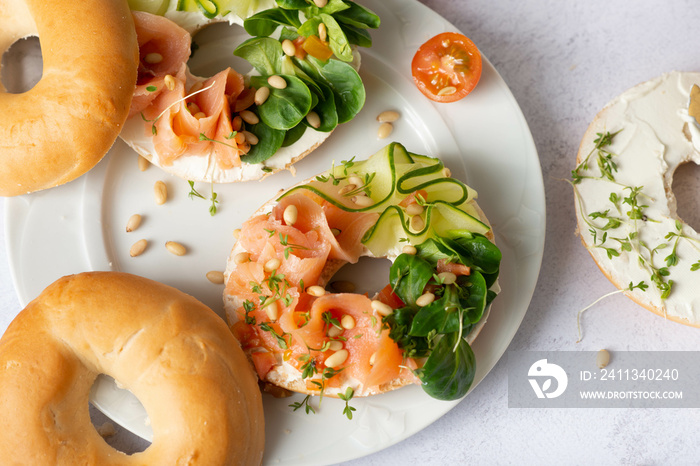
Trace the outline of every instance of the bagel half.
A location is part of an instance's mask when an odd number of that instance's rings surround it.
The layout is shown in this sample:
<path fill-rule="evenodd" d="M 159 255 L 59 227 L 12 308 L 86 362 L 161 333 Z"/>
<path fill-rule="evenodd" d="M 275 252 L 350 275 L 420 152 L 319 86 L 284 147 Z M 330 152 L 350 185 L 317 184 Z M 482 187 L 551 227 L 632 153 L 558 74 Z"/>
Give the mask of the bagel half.
<path fill-rule="evenodd" d="M 99 162 L 115 141 L 127 117 L 136 81 L 138 58 L 138 48 L 132 19 L 126 1 L 100 1 L 70 2 L 59 4 L 37 0 L 0 0 L 0 11 L 3 16 L 0 32 L 0 56 L 18 39 L 39 35 L 43 56 L 43 72 L 40 81 L 30 90 L 21 94 L 10 94 L 0 85 L 0 196 L 14 196 L 54 187 L 79 177 Z"/>
<path fill-rule="evenodd" d="M 700 326 L 700 273 L 695 265 L 700 258 L 698 247 L 700 235 L 678 216 L 672 187 L 674 171 L 683 163 L 700 163 L 700 127 L 689 111 L 692 89 L 700 83 L 700 72 L 671 72 L 635 86 L 613 99 L 596 116 L 584 135 L 577 156 L 573 182 L 578 229 L 583 243 L 605 276 L 635 302 L 665 318 L 688 325 Z"/>
<path fill-rule="evenodd" d="M 282 255 L 276 255 L 280 262 L 275 270 L 267 270 L 270 244 L 274 244 L 275 235 L 285 236 L 286 244 L 291 244 L 295 237 L 293 231 L 284 228 L 283 233 L 273 229 L 275 224 L 282 230 L 288 206 L 293 205 L 300 218 L 293 226 L 301 231 L 319 231 L 319 236 L 324 236 L 321 232 L 325 227 L 316 220 L 310 221 L 301 214 L 306 205 L 322 202 L 324 211 L 327 207 L 328 198 L 321 199 L 316 188 L 323 189 L 323 185 L 333 193 L 345 188 L 347 181 L 341 181 L 337 187 L 331 187 L 331 183 L 318 181 L 333 172 L 326 173 L 305 181 L 280 194 L 262 206 L 258 210 L 244 226 L 241 236 L 230 253 L 225 274 L 227 285 L 224 300 L 227 318 L 235 334 L 242 335 L 241 340 L 245 351 L 253 358 L 260 376 L 266 381 L 292 391 L 312 395 L 319 395 L 319 388 L 303 376 L 298 364 L 286 352 L 267 343 L 259 344 L 266 341 L 265 333 L 250 334 L 250 327 L 261 326 L 260 317 L 266 315 L 250 313 L 258 318 L 254 325 L 246 325 L 249 312 L 242 312 L 257 298 L 245 289 L 247 277 L 256 277 L 254 270 L 263 270 L 266 274 L 284 276 L 292 281 L 289 290 L 297 285 L 291 277 L 298 276 L 292 265 L 285 264 L 285 260 Z M 461 213 L 451 218 L 447 213 L 443 218 L 431 210 L 433 217 L 425 217 L 428 224 L 422 232 L 405 230 L 400 227 L 397 218 L 393 219 L 386 213 L 401 210 L 394 203 L 406 196 L 392 194 L 388 197 L 394 200 L 368 207 L 364 212 L 369 218 L 357 217 L 347 224 L 345 229 L 337 233 L 337 243 L 347 250 L 356 250 L 355 256 L 345 259 L 333 258 L 333 253 L 330 254 L 317 278 L 303 283 L 308 291 L 300 291 L 298 302 L 307 304 L 292 304 L 291 309 L 279 303 L 276 305 L 285 309 L 277 319 L 266 319 L 267 324 L 276 323 L 280 326 L 274 328 L 278 335 L 286 333 L 293 335 L 288 343 L 289 349 L 297 343 L 294 329 L 290 330 L 285 312 L 290 309 L 294 312 L 310 308 L 311 320 L 307 321 L 313 328 L 317 305 L 340 315 L 347 314 L 354 316 L 354 321 L 360 329 L 353 334 L 343 334 L 345 345 L 349 347 L 354 338 L 371 338 L 370 332 L 374 338 L 382 338 L 377 322 L 381 323 L 383 317 L 373 308 L 367 310 L 367 306 L 374 306 L 373 301 L 363 295 L 325 294 L 320 297 L 309 286 L 325 287 L 336 272 L 344 265 L 350 262 L 354 262 L 361 256 L 378 258 L 385 257 L 394 262 L 401 254 L 406 242 L 398 240 L 405 235 L 410 238 L 410 243 L 418 246 L 426 239 L 435 236 L 439 230 L 443 235 L 448 230 L 472 228 L 475 233 L 484 234 L 493 244 L 493 233 L 483 213 L 476 203 L 475 193 L 470 190 L 469 198 L 462 198 L 457 204 Z M 323 388 L 323 395 L 336 396 L 343 394 L 348 387 L 353 388 L 355 396 L 366 396 L 386 392 L 413 383 L 420 383 L 412 369 L 418 369 L 426 360 L 406 361 L 405 353 L 401 353 L 404 360 L 396 363 L 407 367 L 397 371 L 395 377 L 377 384 L 362 381 L 352 375 L 342 376 L 339 384 Z M 401 179 L 410 180 L 410 171 L 423 167 L 422 183 L 429 179 L 425 167 L 429 164 L 435 164 L 427 170 L 437 173 L 442 169 L 442 164 L 433 159 L 406 153 L 402 146 L 394 143 L 364 162 L 358 162 L 357 168 L 364 163 L 378 170 L 384 170 L 380 166 L 384 157 L 400 159 L 405 154 L 414 159 L 416 165 L 396 163 L 404 175 Z M 464 336 L 469 344 L 473 342 L 485 324 L 491 306 L 486 306 L 484 313 Z M 275 361 L 269 370 L 261 371 L 257 358 L 269 363 L 259 353 L 270 352 L 275 354 Z M 443 189 L 430 190 L 429 196 L 444 196 L 444 199 L 452 199 L 449 188 L 443 186 Z M 351 348 L 347 364 L 366 367 L 360 356 L 354 357 Z M 253 245 L 261 238 L 266 241 L 266 234 L 257 237 L 259 231 L 269 232 L 270 241 L 261 249 Z M 373 198 L 381 197 L 387 190 L 374 184 L 372 190 Z M 304 263 L 302 259 L 299 266 L 311 269 L 315 266 L 313 262 Z M 318 347 L 317 340 L 303 342 L 309 348 Z M 364 237 L 361 243 L 347 246 L 348 241 Z M 494 281 L 490 289 L 495 293 L 499 292 L 498 281 Z M 295 250 L 291 249 L 283 254 L 286 259 L 295 254 Z M 386 295 L 386 289 L 373 298 L 382 300 Z M 367 324 L 366 315 L 372 315 L 373 323 Z M 365 325 L 373 325 L 373 330 L 366 332 Z M 376 176 L 375 180 L 387 180 L 382 176 Z M 393 341 L 385 340 L 386 345 L 394 345 Z M 303 200 L 310 195 L 313 201 Z M 331 209 L 328 215 L 337 216 Z M 260 222 L 264 222 L 264 228 L 260 230 Z M 430 175 L 444 181 L 439 175 Z M 434 204 L 440 204 L 436 197 Z M 246 261 L 247 256 L 253 263 Z M 306 294 L 316 297 L 307 298 Z M 346 369 L 349 365 L 340 365 Z M 497 258 L 500 262 L 500 251 Z M 397 187 L 404 182 L 399 181 Z M 450 221 L 442 221 L 449 217 Z"/>

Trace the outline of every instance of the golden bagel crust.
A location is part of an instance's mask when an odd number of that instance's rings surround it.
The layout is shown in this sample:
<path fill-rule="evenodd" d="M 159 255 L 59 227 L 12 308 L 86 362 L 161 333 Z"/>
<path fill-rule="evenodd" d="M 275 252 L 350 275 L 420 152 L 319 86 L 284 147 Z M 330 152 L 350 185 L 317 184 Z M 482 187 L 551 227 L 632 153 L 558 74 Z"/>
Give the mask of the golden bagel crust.
<path fill-rule="evenodd" d="M 0 0 L 0 55 L 20 38 L 36 35 L 40 36 L 43 58 L 43 72 L 41 80 L 30 90 L 21 94 L 10 94 L 0 85 L 0 196 L 14 196 L 49 188 L 71 181 L 89 170 L 101 160 L 116 139 L 127 117 L 137 77 L 138 49 L 133 21 L 126 0 L 89 0 L 74 2 L 60 2 L 40 0 Z"/>
<path fill-rule="evenodd" d="M 238 343 L 222 320 L 196 299 L 168 286 L 138 276 L 113 272 L 91 272 L 62 278 L 50 286 L 15 318 L 0 341 L 0 419 L 4 427 L 0 437 L 0 458 L 14 464 L 98 464 L 102 465 L 201 464 L 229 464 L 252 465 L 261 463 L 264 444 L 264 423 L 261 397 L 255 376 Z M 89 391 L 97 375 L 103 373 L 110 375 L 135 394 L 148 412 L 154 432 L 153 443 L 144 451 L 129 456 L 108 446 L 91 424 L 88 408 Z"/>

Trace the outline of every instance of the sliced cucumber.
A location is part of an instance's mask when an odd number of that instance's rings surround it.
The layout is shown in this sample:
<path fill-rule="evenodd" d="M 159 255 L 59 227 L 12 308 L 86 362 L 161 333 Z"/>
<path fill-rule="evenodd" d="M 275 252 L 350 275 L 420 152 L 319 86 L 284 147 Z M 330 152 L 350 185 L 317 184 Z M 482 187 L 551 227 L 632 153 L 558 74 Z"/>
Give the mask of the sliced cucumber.
<path fill-rule="evenodd" d="M 159 15 L 163 15 L 167 10 L 170 4 L 170 0 L 128 0 L 128 4 L 131 10 L 147 12 L 152 14 Z"/>
<path fill-rule="evenodd" d="M 456 207 L 449 203 L 437 200 L 426 206 L 425 227 L 420 231 L 412 233 L 408 227 L 407 218 L 398 206 L 391 206 L 383 212 L 375 225 L 365 235 L 362 241 L 375 257 L 385 256 L 389 250 L 394 249 L 401 239 L 407 238 L 411 244 L 419 244 L 433 236 L 446 236 L 449 231 L 460 230 L 483 234 L 491 230 L 488 226 L 473 216 Z"/>
<path fill-rule="evenodd" d="M 484 235 L 490 230 L 489 226 L 479 220 L 479 214 L 470 202 L 477 194 L 457 179 L 443 177 L 443 163 L 438 159 L 409 153 L 400 143 L 391 143 L 365 161 L 346 161 L 319 176 L 307 184 L 295 187 L 282 195 L 280 199 L 302 189 L 312 191 L 330 203 L 346 211 L 364 211 L 381 213 L 378 221 L 365 235 L 362 241 L 375 256 L 382 256 L 406 238 L 412 244 L 419 244 L 431 237 L 448 235 L 448 231 L 463 230 Z M 428 193 L 424 216 L 425 226 L 421 231 L 412 232 L 409 228 L 409 219 L 398 203 L 420 188 Z M 354 175 L 364 180 L 369 175 L 374 175 L 369 185 L 373 204 L 367 207 L 359 208 L 345 195 L 340 194 L 342 188 L 347 186 L 347 178 Z"/>
<path fill-rule="evenodd" d="M 243 19 L 247 18 L 259 10 L 264 9 L 274 8 L 275 4 L 274 0 L 177 0 L 177 11 L 183 11 L 194 12 L 198 11 L 208 18 L 213 18 L 217 16 L 224 16 L 231 13 Z"/>

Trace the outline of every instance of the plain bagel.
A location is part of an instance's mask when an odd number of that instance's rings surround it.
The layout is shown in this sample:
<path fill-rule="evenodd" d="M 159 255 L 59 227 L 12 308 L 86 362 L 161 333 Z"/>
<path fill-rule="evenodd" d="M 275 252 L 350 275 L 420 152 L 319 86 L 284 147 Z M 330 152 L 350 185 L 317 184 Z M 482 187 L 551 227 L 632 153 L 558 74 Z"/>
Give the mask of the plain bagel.
<path fill-rule="evenodd" d="M 21 94 L 10 94 L 0 85 L 0 196 L 20 195 L 56 186 L 72 180 L 88 171 L 102 159 L 117 137 L 126 119 L 135 86 L 138 60 L 138 48 L 132 18 L 126 1 L 91 0 L 76 2 L 48 2 L 40 0 L 0 0 L 2 23 L 0 30 L 0 56 L 18 39 L 36 35 L 40 37 L 43 55 L 43 74 L 39 82 L 30 90 Z"/>
<path fill-rule="evenodd" d="M 0 418 L 4 427 L 0 440 L 0 458 L 14 464 L 98 464 L 102 465 L 157 464 L 261 464 L 264 443 L 264 424 L 261 398 L 255 377 L 239 345 L 222 320 L 196 299 L 168 286 L 138 276 L 113 272 L 92 272 L 62 278 L 50 286 L 15 318 L 0 341 Z M 153 443 L 143 452 L 127 455 L 108 446 L 91 424 L 88 409 L 88 396 L 95 378 L 102 373 L 110 375 L 139 398 L 149 415 L 154 432 Z"/>

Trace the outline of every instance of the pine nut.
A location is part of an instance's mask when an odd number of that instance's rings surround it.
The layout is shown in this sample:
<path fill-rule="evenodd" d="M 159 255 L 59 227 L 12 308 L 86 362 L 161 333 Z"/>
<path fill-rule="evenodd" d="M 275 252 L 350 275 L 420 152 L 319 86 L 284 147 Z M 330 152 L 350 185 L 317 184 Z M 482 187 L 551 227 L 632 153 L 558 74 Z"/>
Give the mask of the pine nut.
<path fill-rule="evenodd" d="M 276 258 L 274 258 L 269 260 L 265 263 L 263 268 L 265 272 L 272 272 L 276 270 L 280 267 L 281 263 L 280 259 Z"/>
<path fill-rule="evenodd" d="M 140 226 L 142 218 L 140 214 L 133 214 L 129 219 L 126 226 L 126 232 L 131 232 L 135 230 Z"/>
<path fill-rule="evenodd" d="M 412 230 L 415 232 L 420 231 L 425 227 L 425 223 L 423 219 L 423 218 L 418 215 L 411 217 L 410 225 Z"/>
<path fill-rule="evenodd" d="M 394 310 L 392 307 L 378 300 L 372 300 L 371 305 L 372 309 L 382 316 L 386 316 L 392 314 Z"/>
<path fill-rule="evenodd" d="M 356 196 L 353 196 L 351 199 L 353 203 L 360 207 L 367 207 L 373 205 L 373 200 L 367 196 L 365 195 L 360 195 Z"/>
<path fill-rule="evenodd" d="M 369 359 L 369 364 L 373 366 L 374 365 L 376 361 L 377 354 L 376 352 L 372 354 Z"/>
<path fill-rule="evenodd" d="M 167 187 L 164 182 L 159 180 L 154 185 L 154 191 L 155 201 L 157 205 L 163 205 L 167 200 Z"/>
<path fill-rule="evenodd" d="M 272 321 L 277 320 L 279 311 L 278 308 L 277 301 L 273 301 L 273 302 L 265 306 L 264 311 L 265 311 L 267 315 Z"/>
<path fill-rule="evenodd" d="M 610 360 L 610 353 L 605 349 L 599 350 L 596 356 L 596 361 L 597 367 L 601 369 L 605 367 L 609 364 Z"/>
<path fill-rule="evenodd" d="M 327 38 L 327 29 L 325 24 L 324 23 L 320 23 L 318 27 L 318 35 L 320 40 L 325 42 Z"/>
<path fill-rule="evenodd" d="M 223 284 L 224 282 L 224 276 L 223 272 L 219 271 L 210 271 L 206 273 L 206 277 L 211 283 L 216 284 Z"/>
<path fill-rule="evenodd" d="M 335 238 L 341 234 L 341 230 L 340 230 L 336 228 L 332 228 L 331 231 L 331 232 Z"/>
<path fill-rule="evenodd" d="M 314 285 L 307 288 L 306 287 L 306 292 L 310 295 L 315 297 L 319 297 L 325 295 L 326 291 L 323 287 L 316 285 Z"/>
<path fill-rule="evenodd" d="M 163 61 L 163 57 L 160 53 L 152 52 L 154 53 L 149 53 L 145 55 L 144 60 L 146 63 L 153 64 L 157 64 Z"/>
<path fill-rule="evenodd" d="M 402 253 L 410 255 L 414 255 L 417 253 L 417 249 L 414 246 L 410 245 L 405 245 L 402 249 Z"/>
<path fill-rule="evenodd" d="M 354 328 L 356 324 L 355 320 L 351 315 L 347 314 L 341 318 L 341 325 L 344 329 L 349 330 Z"/>
<path fill-rule="evenodd" d="M 384 139 L 388 137 L 393 131 L 393 126 L 391 123 L 385 122 L 380 125 L 377 134 L 378 139 Z"/>
<path fill-rule="evenodd" d="M 306 119 L 309 125 L 314 128 L 317 129 L 319 128 L 321 124 L 320 117 L 317 112 L 313 111 L 311 111 L 307 114 Z"/>
<path fill-rule="evenodd" d="M 351 192 L 357 188 L 357 185 L 353 184 L 348 184 L 339 190 L 339 194 L 342 195 L 344 195 Z"/>
<path fill-rule="evenodd" d="M 243 145 L 246 141 L 246 137 L 244 133 L 240 131 L 236 133 L 235 137 L 234 135 L 234 140 L 238 146 Z"/>
<path fill-rule="evenodd" d="M 195 114 L 201 111 L 200 107 L 194 102 L 190 102 L 187 104 L 187 108 L 191 114 Z"/>
<path fill-rule="evenodd" d="M 256 105 L 260 106 L 261 105 L 266 101 L 270 94 L 270 90 L 268 87 L 264 86 L 257 89 L 255 94 L 255 98 L 254 100 Z"/>
<path fill-rule="evenodd" d="M 165 244 L 166 249 L 173 254 L 178 256 L 182 256 L 186 254 L 187 251 L 185 247 L 181 244 L 177 242 L 171 241 L 167 241 Z"/>
<path fill-rule="evenodd" d="M 206 115 L 205 113 L 200 111 L 193 115 L 198 120 L 206 117 Z"/>
<path fill-rule="evenodd" d="M 452 86 L 448 86 L 443 88 L 438 91 L 438 95 L 441 96 L 451 95 L 455 93 L 457 91 L 456 87 Z"/>
<path fill-rule="evenodd" d="M 420 204 L 415 203 L 408 205 L 406 208 L 406 213 L 411 216 L 419 215 L 423 213 L 424 209 Z"/>
<path fill-rule="evenodd" d="M 281 76 L 277 75 L 273 75 L 268 78 L 268 84 L 273 87 L 277 89 L 285 89 L 287 86 L 286 80 Z"/>
<path fill-rule="evenodd" d="M 352 175 L 348 177 L 347 182 L 350 184 L 357 186 L 359 186 L 363 185 L 363 181 L 362 180 L 359 176 L 353 175 Z"/>
<path fill-rule="evenodd" d="M 295 204 L 289 204 L 285 209 L 283 213 L 283 219 L 286 225 L 293 226 L 297 222 L 298 218 L 298 210 Z"/>
<path fill-rule="evenodd" d="M 343 349 L 343 344 L 341 341 L 336 340 L 332 341 L 331 341 L 328 347 L 328 350 L 336 352 L 342 349 Z"/>
<path fill-rule="evenodd" d="M 241 130 L 243 121 L 241 117 L 237 114 L 232 120 L 231 125 L 232 123 L 232 129 L 237 132 Z M 269 88 L 264 89 L 268 89 L 268 93 L 269 95 Z"/>
<path fill-rule="evenodd" d="M 427 292 L 416 299 L 416 305 L 417 305 L 421 307 L 427 306 L 433 302 L 435 298 L 435 295 L 429 292 Z"/>
<path fill-rule="evenodd" d="M 328 367 L 334 368 L 338 367 L 344 363 L 347 359 L 349 355 L 348 351 L 344 349 L 340 349 L 342 350 L 337 351 L 330 356 L 325 360 L 325 365 Z"/>
<path fill-rule="evenodd" d="M 249 110 L 244 110 L 238 113 L 242 120 L 249 124 L 253 125 L 259 123 L 259 119 L 257 115 L 253 112 Z"/>
<path fill-rule="evenodd" d="M 383 123 L 387 122 L 391 123 L 396 121 L 398 120 L 400 116 L 399 112 L 398 112 L 394 110 L 386 110 L 379 114 L 376 118 L 378 122 Z"/>
<path fill-rule="evenodd" d="M 449 168 L 445 167 L 444 167 L 442 171 L 442 175 L 447 178 L 451 177 L 451 171 Z"/>
<path fill-rule="evenodd" d="M 145 239 L 141 239 L 133 244 L 130 249 L 130 255 L 131 257 L 135 257 L 141 255 L 145 250 L 148 244 L 147 240 Z"/>
<path fill-rule="evenodd" d="M 170 90 L 174 90 L 176 84 L 175 79 L 172 75 L 168 74 L 164 77 L 164 83 L 167 89 Z"/>
<path fill-rule="evenodd" d="M 331 287 L 336 291 L 340 293 L 353 293 L 356 288 L 353 282 L 342 280 L 338 280 L 331 283 Z"/>
<path fill-rule="evenodd" d="M 314 3 L 317 7 L 322 8 L 325 6 L 326 6 L 328 0 L 314 0 Z"/>
<path fill-rule="evenodd" d="M 250 254 L 247 252 L 239 252 L 241 253 L 237 253 L 234 257 L 234 263 L 239 264 L 250 261 Z"/>
<path fill-rule="evenodd" d="M 240 238 L 241 230 L 242 229 L 234 229 L 232 233 L 235 238 L 238 239 Z"/>
<path fill-rule="evenodd" d="M 296 52 L 296 48 L 294 44 L 291 40 L 287 39 L 285 39 L 282 43 L 282 48 L 284 52 L 287 56 L 294 56 Z"/>
<path fill-rule="evenodd" d="M 327 332 L 327 335 L 332 338 L 338 337 L 342 334 L 343 330 L 342 328 L 339 328 L 332 325 Z"/>
<path fill-rule="evenodd" d="M 139 171 L 143 172 L 144 171 L 150 166 L 150 162 L 144 157 L 139 155 L 138 158 L 138 165 Z"/>
<path fill-rule="evenodd" d="M 245 131 L 240 132 L 244 135 L 246 142 L 247 142 L 251 145 L 256 145 L 259 141 L 258 137 L 254 134 L 248 131 L 243 130 Z"/>
<path fill-rule="evenodd" d="M 446 285 L 450 285 L 455 283 L 457 278 L 455 274 L 451 272 L 442 272 L 438 274 L 438 278 L 440 279 L 442 283 Z"/>

